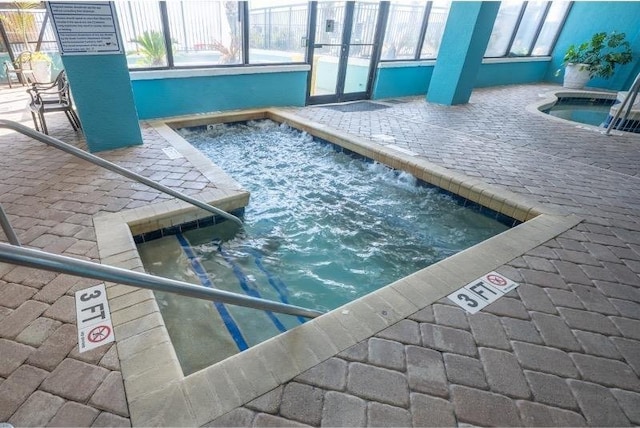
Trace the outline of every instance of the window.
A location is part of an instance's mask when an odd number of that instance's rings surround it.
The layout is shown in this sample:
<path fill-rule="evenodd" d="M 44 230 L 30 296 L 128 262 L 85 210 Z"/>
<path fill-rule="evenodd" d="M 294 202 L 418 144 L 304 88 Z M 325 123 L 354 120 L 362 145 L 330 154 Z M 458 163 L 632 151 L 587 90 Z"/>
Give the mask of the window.
<path fill-rule="evenodd" d="M 304 62 L 306 48 L 303 43 L 303 39 L 307 34 L 308 4 L 307 0 L 293 0 L 282 6 L 276 6 L 272 0 L 251 0 L 249 4 L 249 62 L 253 64 L 266 63 L 277 63 Z"/>
<path fill-rule="evenodd" d="M 173 56 L 173 62 L 175 66 L 191 66 L 237 64 L 242 63 L 242 28 L 239 11 L 239 4 L 235 1 L 214 2 L 208 1 L 186 1 L 176 2 L 168 1 L 166 4 Z"/>
<path fill-rule="evenodd" d="M 50 54 L 58 51 L 50 21 L 46 20 L 46 25 L 43 30 L 43 25 L 45 22 L 45 10 L 41 3 L 35 2 L 12 2 L 11 5 L 1 5 L 0 17 L 8 40 L 0 40 L 5 53 L 9 48 L 14 56 L 24 51 L 44 51 Z"/>
<path fill-rule="evenodd" d="M 417 1 L 411 2 L 391 2 L 382 51 L 381 60 L 416 60 L 422 58 L 436 58 L 449 10 L 450 1 L 437 1 L 424 3 Z"/>
<path fill-rule="evenodd" d="M 167 52 L 160 11 L 159 2 L 155 1 L 148 2 L 115 2 L 116 9 L 129 68 L 150 68 L 167 66 Z"/>
<path fill-rule="evenodd" d="M 536 2 L 528 2 L 527 6 L 523 13 L 522 18 L 509 52 L 511 56 L 524 56 L 528 55 L 532 48 L 532 45 L 541 22 L 549 3 L 545 1 L 540 1 Z"/>
<path fill-rule="evenodd" d="M 508 51 L 509 47 L 514 31 L 517 27 L 524 2 L 502 2 L 497 16 L 494 25 L 488 46 L 484 57 L 500 57 L 505 56 Z"/>
<path fill-rule="evenodd" d="M 194 0 L 174 1 L 139 1 L 119 1 L 115 3 L 126 51 L 129 68 L 137 69 L 258 64 L 293 63 L 304 62 L 306 49 L 303 42 L 307 32 L 308 10 L 308 0 L 276 1 L 271 0 L 229 1 Z"/>
<path fill-rule="evenodd" d="M 545 56 L 550 54 L 566 17 L 571 4 L 570 2 L 557 1 L 552 3 L 540 32 L 538 36 L 531 54 L 537 56 Z"/>
<path fill-rule="evenodd" d="M 421 51 L 420 58 L 425 59 L 432 59 L 436 58 L 439 50 L 441 41 L 443 36 L 450 7 L 451 1 L 434 1 L 432 5 L 428 19 L 426 30 Z"/>
<path fill-rule="evenodd" d="M 484 57 L 492 57 L 546 55 L 550 53 L 570 6 L 572 2 L 558 1 L 554 2 L 546 1 L 515 1 L 513 2 L 502 2 L 494 24 L 491 36 Z"/>
<path fill-rule="evenodd" d="M 422 23 L 420 19 L 415 18 L 419 16 L 424 16 L 426 5 L 397 3 L 393 2 L 390 6 L 389 14 L 381 56 L 381 60 L 390 60 L 415 59 Z"/>

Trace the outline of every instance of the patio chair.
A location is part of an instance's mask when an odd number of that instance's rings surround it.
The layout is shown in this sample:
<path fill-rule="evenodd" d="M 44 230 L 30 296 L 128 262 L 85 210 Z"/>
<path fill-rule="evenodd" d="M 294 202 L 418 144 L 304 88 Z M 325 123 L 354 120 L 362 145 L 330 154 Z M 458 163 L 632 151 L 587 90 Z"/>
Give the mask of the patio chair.
<path fill-rule="evenodd" d="M 58 75 L 52 84 L 46 86 L 37 84 L 33 84 L 31 88 L 27 90 L 31 98 L 29 106 L 36 130 L 48 134 L 48 131 L 45 119 L 45 114 L 52 112 L 64 112 L 75 131 L 81 129 L 81 123 L 74 109 L 69 85 L 64 69 Z"/>
<path fill-rule="evenodd" d="M 35 81 L 34 74 L 31 65 L 31 52 L 21 52 L 14 62 L 8 61 L 4 61 L 5 74 L 10 88 L 12 88 L 12 75 L 15 75 L 19 82 L 24 86 Z"/>

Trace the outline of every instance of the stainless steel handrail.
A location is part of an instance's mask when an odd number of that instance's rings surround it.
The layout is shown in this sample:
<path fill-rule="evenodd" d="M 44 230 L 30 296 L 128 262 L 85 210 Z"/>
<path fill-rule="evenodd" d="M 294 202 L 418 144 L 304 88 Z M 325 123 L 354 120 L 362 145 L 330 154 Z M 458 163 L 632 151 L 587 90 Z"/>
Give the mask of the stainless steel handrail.
<path fill-rule="evenodd" d="M 281 303 L 216 289 L 212 289 L 179 281 L 82 260 L 23 247 L 19 247 L 5 243 L 0 243 L 0 262 L 12 263 L 18 265 L 95 279 L 103 281 L 129 285 L 156 291 L 170 292 L 190 297 L 242 306 L 257 309 L 310 318 L 314 318 L 323 314 L 322 312 L 293 305 Z"/>
<path fill-rule="evenodd" d="M 0 128 L 5 128 L 13 130 L 56 148 L 113 172 L 144 184 L 150 187 L 184 201 L 204 210 L 221 216 L 242 226 L 242 222 L 238 217 L 184 194 L 110 162 L 47 135 L 42 134 L 16 122 L 3 119 L 0 119 Z"/>
<path fill-rule="evenodd" d="M 616 113 L 607 127 L 605 134 L 608 135 L 613 128 L 618 126 L 617 123 L 622 113 L 625 108 L 627 109 L 624 120 L 620 121 L 623 125 L 630 113 L 633 105 L 640 89 L 640 72 L 636 77 L 629 90 L 625 96 L 618 109 Z"/>
<path fill-rule="evenodd" d="M 314 318 L 322 314 L 322 312 L 297 306 L 215 289 L 208 288 L 179 281 L 64 256 L 22 247 L 4 211 L 0 204 L 0 226 L 9 240 L 10 244 L 0 242 L 0 261 L 13 264 L 127 285 L 158 291 L 169 292 L 195 298 L 225 303 L 308 318 Z M 153 181 L 54 138 L 40 133 L 15 122 L 0 119 L 0 128 L 11 129 L 129 178 L 133 179 L 165 193 L 169 194 L 210 212 L 220 215 L 242 226 L 242 221 L 236 217 L 217 208 L 208 205 Z"/>

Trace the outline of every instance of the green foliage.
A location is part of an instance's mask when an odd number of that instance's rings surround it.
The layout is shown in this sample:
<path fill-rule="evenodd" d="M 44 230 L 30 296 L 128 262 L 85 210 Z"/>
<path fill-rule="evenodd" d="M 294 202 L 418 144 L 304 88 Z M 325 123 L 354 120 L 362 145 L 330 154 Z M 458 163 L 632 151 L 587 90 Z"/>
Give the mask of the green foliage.
<path fill-rule="evenodd" d="M 564 63 L 585 64 L 588 71 L 591 77 L 595 77 L 610 78 L 614 73 L 615 68 L 618 64 L 623 65 L 632 61 L 632 50 L 629 42 L 625 40 L 625 33 L 609 33 L 601 32 L 593 35 L 591 39 L 578 45 L 573 44 L 568 47 L 564 57 Z"/>
<path fill-rule="evenodd" d="M 15 11 L 10 12 L 0 17 L 0 18 L 10 31 L 18 33 L 24 46 L 25 51 L 30 51 L 29 36 L 28 38 L 29 32 L 34 30 L 36 24 L 34 16 L 29 10 L 40 8 L 41 6 L 39 1 L 14 1 L 12 4 Z"/>
<path fill-rule="evenodd" d="M 164 37 L 162 33 L 157 31 L 152 30 L 150 31 L 144 31 L 142 35 L 133 40 L 131 40 L 139 45 L 139 51 L 144 57 L 142 61 L 145 65 L 154 66 L 165 65 L 166 49 Z"/>
<path fill-rule="evenodd" d="M 36 51 L 31 54 L 31 60 L 32 62 L 37 61 L 44 61 L 52 64 L 52 60 L 50 56 L 44 52 L 40 51 Z"/>

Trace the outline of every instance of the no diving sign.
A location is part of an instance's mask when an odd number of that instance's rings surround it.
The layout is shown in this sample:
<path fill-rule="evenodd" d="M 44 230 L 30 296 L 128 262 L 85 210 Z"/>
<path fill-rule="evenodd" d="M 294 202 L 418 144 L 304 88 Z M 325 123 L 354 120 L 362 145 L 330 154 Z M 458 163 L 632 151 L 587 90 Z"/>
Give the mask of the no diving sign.
<path fill-rule="evenodd" d="M 471 314 L 476 313 L 508 292 L 516 288 L 519 284 L 512 281 L 496 272 L 490 272 L 456 291 L 450 294 L 448 298 Z"/>
<path fill-rule="evenodd" d="M 102 284 L 76 292 L 75 296 L 77 320 L 79 352 L 84 352 L 114 341 L 115 339 L 111 322 L 105 286 Z"/>

